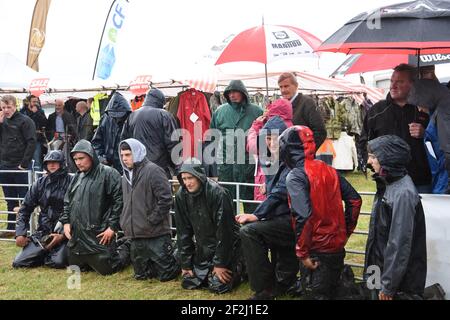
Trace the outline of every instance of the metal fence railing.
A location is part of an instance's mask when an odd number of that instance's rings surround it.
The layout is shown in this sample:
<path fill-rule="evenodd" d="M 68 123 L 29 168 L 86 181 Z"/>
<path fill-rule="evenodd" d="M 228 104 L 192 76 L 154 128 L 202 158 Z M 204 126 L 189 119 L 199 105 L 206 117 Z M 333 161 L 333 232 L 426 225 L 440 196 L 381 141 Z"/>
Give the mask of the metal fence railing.
<path fill-rule="evenodd" d="M 236 214 L 241 214 L 241 205 L 247 203 L 259 204 L 261 201 L 242 199 L 241 194 L 241 187 L 259 187 L 260 185 L 248 183 L 219 182 L 220 185 L 225 186 L 234 186 L 236 191 L 233 200 L 236 204 Z M 43 172 L 36 172 L 28 171 L 28 184 L 0 184 L 1 187 L 15 186 L 16 187 L 21 186 L 30 188 L 33 182 L 35 181 L 45 173 Z M 7 223 L 16 223 L 16 221 L 10 221 L 7 219 L 2 219 L 1 216 L 8 216 L 8 214 L 15 213 L 10 211 L 0 211 L 0 232 L 7 232 L 14 234 L 15 230 L 7 230 L 2 227 Z M 39 212 L 38 208 L 32 215 L 30 223 L 30 233 L 34 232 L 37 225 L 37 219 Z M 365 251 L 360 248 L 355 248 L 347 247 L 346 252 L 350 254 L 365 256 Z M 172 208 L 171 213 L 171 227 L 173 239 L 175 239 L 176 233 L 176 227 L 173 222 L 174 212 Z M 365 230 L 355 230 L 354 235 L 367 237 L 369 231 Z M 356 268 L 363 268 L 363 264 L 346 261 L 347 264 Z M 179 185 L 178 180 L 169 180 L 172 186 L 172 190 L 176 190 Z M 16 200 L 23 201 L 23 198 L 8 198 L 2 197 L 0 200 Z M 360 196 L 372 196 L 375 194 L 371 192 L 361 192 Z M 9 173 L 19 172 L 23 173 L 23 171 L 0 171 L 0 174 L 4 172 Z M 361 216 L 370 216 L 370 212 L 361 212 Z M 10 238 L 0 238 L 0 240 L 15 241 Z"/>
<path fill-rule="evenodd" d="M 0 241 L 14 241 L 16 219 L 11 220 L 10 216 L 12 215 L 16 218 L 16 212 L 12 210 L 8 210 L 7 202 L 10 201 L 14 201 L 18 203 L 14 206 L 16 207 L 20 206 L 24 198 L 25 197 L 19 196 L 17 188 L 25 188 L 29 189 L 33 182 L 33 178 L 32 171 L 14 170 L 0 170 L 0 187 L 2 187 L 3 191 L 7 188 L 9 189 L 9 194 L 13 193 L 13 196 L 7 196 L 3 195 L 0 199 L 7 203 L 3 204 L 7 209 L 5 210 L 0 210 Z M 11 174 L 18 174 L 27 175 L 26 179 L 27 183 L 15 183 L 3 182 L 11 180 Z M 14 225 L 14 230 L 8 229 L 8 225 L 12 225 L 10 224 Z M 29 230 L 32 232 L 33 230 Z"/>
<path fill-rule="evenodd" d="M 232 186 L 236 188 L 235 198 L 233 200 L 236 204 L 236 215 L 241 214 L 241 204 L 248 203 L 253 203 L 258 204 L 262 202 L 260 201 L 242 199 L 240 195 L 242 194 L 240 188 L 243 187 L 258 187 L 262 185 L 247 183 L 223 182 L 219 182 L 220 185 L 225 186 Z M 353 248 L 349 246 L 346 248 L 346 252 L 349 254 L 365 256 L 365 250 L 360 250 L 360 248 Z M 346 260 L 345 263 L 350 266 L 356 268 L 364 269 L 364 264 L 352 262 L 353 261 Z M 353 235 L 368 237 L 368 230 L 356 230 L 353 233 Z M 373 196 L 376 194 L 373 192 L 360 192 L 359 194 L 362 196 Z M 362 211 L 359 216 L 369 216 L 372 214 L 366 211 Z M 178 184 L 180 183 L 176 180 L 170 180 L 172 186 L 180 185 Z M 173 234 L 174 236 L 176 229 L 171 223 Z M 172 209 L 171 213 L 172 221 L 174 213 Z M 362 280 L 362 278 L 356 277 L 358 280 Z M 172 238 L 175 240 L 175 237 Z"/>

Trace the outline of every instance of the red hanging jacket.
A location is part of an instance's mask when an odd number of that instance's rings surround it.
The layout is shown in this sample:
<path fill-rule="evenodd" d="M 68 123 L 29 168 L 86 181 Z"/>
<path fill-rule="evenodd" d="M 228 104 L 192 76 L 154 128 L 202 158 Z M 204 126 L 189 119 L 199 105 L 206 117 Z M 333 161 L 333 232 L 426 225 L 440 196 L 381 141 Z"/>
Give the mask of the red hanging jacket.
<path fill-rule="evenodd" d="M 177 116 L 180 122 L 181 129 L 185 129 L 189 132 L 190 137 L 183 136 L 183 159 L 186 159 L 190 157 L 199 157 L 198 153 L 202 150 L 201 148 L 205 131 L 209 129 L 211 118 L 209 107 L 206 99 L 203 93 L 195 89 L 190 89 L 180 95 Z M 198 126 L 200 131 L 197 138 L 194 133 L 194 129 L 196 125 Z"/>

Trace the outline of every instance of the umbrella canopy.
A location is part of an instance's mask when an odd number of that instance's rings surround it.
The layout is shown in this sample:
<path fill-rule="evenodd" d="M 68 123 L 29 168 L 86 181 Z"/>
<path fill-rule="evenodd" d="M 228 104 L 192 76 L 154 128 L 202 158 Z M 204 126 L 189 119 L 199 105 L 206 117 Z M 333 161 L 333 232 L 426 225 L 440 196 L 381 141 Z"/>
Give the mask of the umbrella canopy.
<path fill-rule="evenodd" d="M 351 74 L 391 69 L 402 63 L 414 65 L 418 65 L 417 56 L 413 55 L 397 54 L 359 54 L 357 55 L 352 55 L 348 58 L 333 72 L 331 76 L 343 76 Z M 448 63 L 450 63 L 450 54 L 432 54 L 428 55 L 420 55 L 420 66 L 427 66 Z"/>
<path fill-rule="evenodd" d="M 391 55 L 383 54 L 377 55 L 368 54 L 364 55 L 352 55 L 343 62 L 331 75 L 331 77 L 339 76 L 343 76 L 351 74 L 360 73 L 383 70 L 391 69 L 398 65 L 402 63 L 408 63 L 408 55 L 401 55 L 395 54 Z"/>
<path fill-rule="evenodd" d="M 240 33 L 233 38 L 224 49 L 214 65 L 217 65 L 234 62 L 256 62 L 265 64 L 266 84 L 266 93 L 268 96 L 268 89 L 267 64 L 275 61 L 289 58 L 304 57 L 318 57 L 318 54 L 313 52 L 321 45 L 321 40 L 309 33 L 296 27 L 279 25 L 264 25 L 246 30 Z"/>
<path fill-rule="evenodd" d="M 227 45 L 217 60 L 215 64 L 218 65 L 231 62 L 238 62 L 242 61 L 253 62 L 259 62 L 265 64 L 282 59 L 303 56 L 318 56 L 314 52 L 321 45 L 321 40 L 309 33 L 296 27 L 279 25 L 262 25 L 244 31 L 235 36 Z"/>
<path fill-rule="evenodd" d="M 361 53 L 414 54 L 450 53 L 450 2 L 439 0 L 419 0 L 417 1 L 409 2 L 383 7 L 371 12 L 362 13 L 349 21 L 322 44 L 317 51 L 339 52 L 349 54 Z"/>

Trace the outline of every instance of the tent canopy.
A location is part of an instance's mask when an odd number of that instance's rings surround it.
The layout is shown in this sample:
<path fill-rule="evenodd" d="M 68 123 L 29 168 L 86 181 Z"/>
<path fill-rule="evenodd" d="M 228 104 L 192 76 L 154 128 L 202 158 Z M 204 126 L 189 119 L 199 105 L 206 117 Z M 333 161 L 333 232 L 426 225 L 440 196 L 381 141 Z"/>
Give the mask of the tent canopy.
<path fill-rule="evenodd" d="M 165 95 L 174 96 L 185 87 L 192 87 L 209 93 L 227 86 L 231 80 L 243 80 L 245 85 L 253 91 L 263 91 L 266 87 L 264 72 L 255 73 L 243 68 L 240 73 L 224 72 L 221 68 L 211 65 L 194 65 L 190 68 L 185 68 L 171 75 L 152 75 L 151 85 L 162 89 Z M 118 90 L 124 93 L 127 98 L 134 97 L 132 93 L 127 91 L 130 83 L 133 79 L 128 79 L 119 81 L 97 80 L 83 80 L 72 78 L 49 77 L 47 89 L 40 99 L 48 101 L 63 97 L 74 96 L 82 98 L 93 96 L 96 92 Z M 325 78 L 304 72 L 295 71 L 299 84 L 299 88 L 303 93 L 326 94 L 342 94 L 351 93 L 358 97 L 365 92 L 372 101 L 377 101 L 384 98 L 383 90 L 369 87 L 364 85 L 356 84 L 340 79 Z M 10 54 L 0 56 L 5 63 L 0 65 L 3 69 L 1 73 L 1 79 L 11 79 L 15 81 L 0 81 L 0 92 L 7 92 L 24 94 L 28 93 L 31 81 L 37 78 L 46 78 L 45 76 L 27 67 Z M 293 70 L 281 69 L 275 72 L 268 72 L 269 87 L 271 92 L 278 92 L 278 78 L 281 73 Z"/>
<path fill-rule="evenodd" d="M 29 83 L 34 79 L 38 78 L 43 77 L 43 75 L 35 71 L 27 66 L 23 63 L 16 57 L 9 53 L 0 53 L 0 88 L 17 88 L 28 87 Z"/>

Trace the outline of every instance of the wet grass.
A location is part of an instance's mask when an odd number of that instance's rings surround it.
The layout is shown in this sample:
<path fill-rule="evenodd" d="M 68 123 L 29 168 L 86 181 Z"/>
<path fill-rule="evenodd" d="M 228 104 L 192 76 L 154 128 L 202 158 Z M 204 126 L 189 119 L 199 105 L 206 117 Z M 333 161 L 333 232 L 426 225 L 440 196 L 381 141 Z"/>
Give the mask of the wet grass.
<path fill-rule="evenodd" d="M 19 249 L 13 243 L 0 241 L 0 299 L 12 299 L 16 300 L 35 299 L 54 300 L 58 299 L 71 300 L 83 299 L 120 300 L 141 300 L 145 299 L 164 300 L 198 300 L 203 299 L 208 300 L 213 299 L 238 300 L 247 299 L 252 293 L 247 282 L 243 284 L 236 290 L 231 293 L 223 295 L 212 294 L 205 290 L 188 291 L 181 288 L 180 279 L 163 283 L 154 280 L 144 281 L 133 280 L 133 271 L 131 267 L 119 273 L 109 276 L 102 277 L 93 272 L 81 273 L 80 289 L 68 289 L 68 283 L 73 284 L 70 280 L 72 275 L 65 270 L 56 270 L 43 267 L 32 269 L 13 269 L 11 264 Z M 372 192 L 376 189 L 371 179 L 367 180 L 360 174 L 346 174 L 346 177 L 359 192 Z M 364 251 L 367 236 L 353 235 L 349 241 L 347 249 Z M 369 217 L 361 215 L 356 229 L 363 231 L 368 230 Z M 364 262 L 364 257 L 360 255 L 347 254 L 347 261 L 360 264 Z M 373 196 L 363 196 L 363 211 L 370 211 Z M 0 210 L 5 210 L 5 203 L 0 200 Z M 355 274 L 359 276 L 362 270 L 355 268 Z M 4 215 L 0 215 L 0 219 L 4 220 Z"/>

